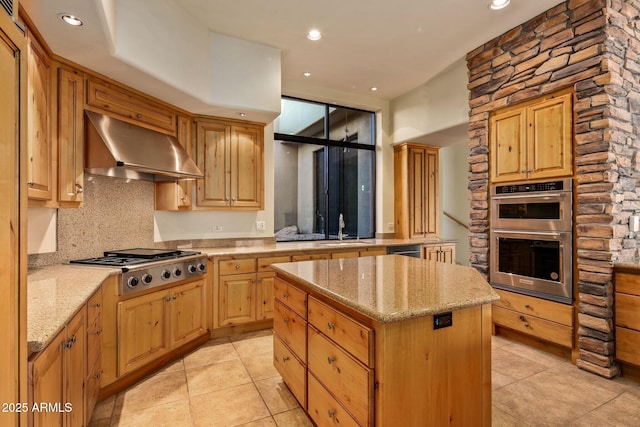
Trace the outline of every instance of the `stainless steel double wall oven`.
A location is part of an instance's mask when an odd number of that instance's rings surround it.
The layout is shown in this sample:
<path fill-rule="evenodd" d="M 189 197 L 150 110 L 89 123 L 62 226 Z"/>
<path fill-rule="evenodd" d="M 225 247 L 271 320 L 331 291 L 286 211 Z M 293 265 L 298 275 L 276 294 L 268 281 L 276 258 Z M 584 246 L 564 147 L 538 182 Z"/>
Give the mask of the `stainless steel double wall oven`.
<path fill-rule="evenodd" d="M 572 241 L 572 179 L 505 185 L 491 186 L 490 281 L 495 287 L 566 303 L 572 303 L 573 246 Z"/>

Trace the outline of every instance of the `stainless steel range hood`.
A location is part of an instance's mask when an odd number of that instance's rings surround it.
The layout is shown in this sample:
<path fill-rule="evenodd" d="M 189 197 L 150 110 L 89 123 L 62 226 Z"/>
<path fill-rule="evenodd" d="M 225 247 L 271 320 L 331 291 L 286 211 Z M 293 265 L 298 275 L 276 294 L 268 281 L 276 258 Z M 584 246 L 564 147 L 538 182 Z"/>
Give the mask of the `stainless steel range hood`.
<path fill-rule="evenodd" d="M 100 114 L 84 110 L 87 117 L 86 126 L 86 136 L 85 171 L 92 174 L 105 175 L 115 177 L 147 180 L 152 181 L 170 181 L 203 178 L 203 174 L 174 137 L 147 129 Z"/>

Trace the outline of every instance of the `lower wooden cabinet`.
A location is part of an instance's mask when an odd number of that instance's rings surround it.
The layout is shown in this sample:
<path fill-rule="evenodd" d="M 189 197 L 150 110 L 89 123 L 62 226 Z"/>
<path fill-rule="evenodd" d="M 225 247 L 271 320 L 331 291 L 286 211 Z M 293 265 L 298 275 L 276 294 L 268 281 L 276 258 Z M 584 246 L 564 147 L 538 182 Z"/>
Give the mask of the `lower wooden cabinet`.
<path fill-rule="evenodd" d="M 118 324 L 118 376 L 122 376 L 135 370 L 158 358 L 171 350 L 206 333 L 206 304 L 205 279 L 200 279 L 176 287 L 151 293 L 119 302 L 117 310 Z"/>
<path fill-rule="evenodd" d="M 97 402 L 101 386 L 102 366 L 102 321 L 102 290 L 98 289 L 95 294 L 91 297 L 87 303 L 87 370 L 85 384 L 85 424 L 89 423 L 91 414 Z"/>
<path fill-rule="evenodd" d="M 83 308 L 52 341 L 43 351 L 37 354 L 29 364 L 30 379 L 29 398 L 30 417 L 34 426 L 85 426 L 84 389 L 85 380 L 86 342 L 86 310 Z M 33 410 L 34 405 L 42 410 Z"/>
<path fill-rule="evenodd" d="M 493 304 L 492 313 L 493 323 L 531 336 L 535 338 L 569 348 L 573 348 L 573 306 L 530 296 L 496 289 L 501 299 Z"/>
<path fill-rule="evenodd" d="M 423 258 L 429 260 L 433 260 L 438 262 L 455 263 L 455 244 L 444 244 L 442 245 L 425 245 L 423 248 Z"/>
<path fill-rule="evenodd" d="M 640 367 L 640 275 L 633 272 L 624 272 L 616 271 L 614 276 L 615 290 L 615 337 L 616 357 L 619 361 Z"/>

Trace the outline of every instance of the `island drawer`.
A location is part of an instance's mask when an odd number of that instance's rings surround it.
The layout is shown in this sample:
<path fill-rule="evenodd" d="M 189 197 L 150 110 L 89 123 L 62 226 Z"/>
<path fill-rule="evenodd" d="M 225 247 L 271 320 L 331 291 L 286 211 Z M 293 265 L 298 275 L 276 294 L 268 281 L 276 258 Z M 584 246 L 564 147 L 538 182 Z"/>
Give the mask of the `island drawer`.
<path fill-rule="evenodd" d="M 569 305 L 507 291 L 496 289 L 496 291 L 500 296 L 500 300 L 493 303 L 495 307 L 500 307 L 516 311 L 525 315 L 533 316 L 572 327 L 573 323 L 573 307 Z"/>
<path fill-rule="evenodd" d="M 622 327 L 615 327 L 616 336 L 615 349 L 616 353 L 616 357 L 618 360 L 640 366 L 640 332 Z"/>
<path fill-rule="evenodd" d="M 274 305 L 274 330 L 276 334 L 302 361 L 306 362 L 306 321 L 296 314 L 291 310 L 277 300 Z"/>
<path fill-rule="evenodd" d="M 299 315 L 305 319 L 307 318 L 307 294 L 289 283 L 277 277 L 275 278 L 274 285 L 274 297 L 279 300 Z"/>
<path fill-rule="evenodd" d="M 616 325 L 619 326 L 631 329 L 640 330 L 640 298 L 639 296 L 624 294 L 616 292 L 615 297 L 615 307 Z"/>
<path fill-rule="evenodd" d="M 290 256 L 275 256 L 273 257 L 266 257 L 258 258 L 258 272 L 272 272 L 271 264 L 278 263 L 284 263 L 292 261 Z"/>
<path fill-rule="evenodd" d="M 308 370 L 318 378 L 322 378 L 322 382 L 325 387 L 350 413 L 360 425 L 371 425 L 373 412 L 373 385 L 374 379 L 373 370 L 368 368 L 354 358 L 348 353 L 327 338 L 313 327 L 308 326 L 308 347 L 313 350 L 308 353 Z"/>
<path fill-rule="evenodd" d="M 289 388 L 302 407 L 306 408 L 306 373 L 305 367 L 282 341 L 281 341 L 277 335 L 274 338 L 274 365 Z"/>
<path fill-rule="evenodd" d="M 573 328 L 562 324 L 550 321 L 511 310 L 502 308 L 495 305 L 492 308 L 492 317 L 494 323 L 532 336 L 570 348 L 573 346 Z"/>
<path fill-rule="evenodd" d="M 640 275 L 635 274 L 631 273 L 619 272 L 615 272 L 615 291 L 617 292 L 639 296 L 640 296 Z"/>
<path fill-rule="evenodd" d="M 315 327 L 325 335 L 330 338 L 366 365 L 371 367 L 373 363 L 373 330 L 355 321 L 316 299 L 309 296 L 308 303 L 308 322 Z"/>
<path fill-rule="evenodd" d="M 334 427 L 338 425 L 342 427 L 358 427 L 358 424 L 343 407 L 320 383 L 312 374 L 308 374 L 308 408 L 307 412 L 318 427 Z"/>
<path fill-rule="evenodd" d="M 219 260 L 219 274 L 222 275 L 240 274 L 251 273 L 256 273 L 256 258 L 249 258 L 247 259 L 235 259 Z"/>

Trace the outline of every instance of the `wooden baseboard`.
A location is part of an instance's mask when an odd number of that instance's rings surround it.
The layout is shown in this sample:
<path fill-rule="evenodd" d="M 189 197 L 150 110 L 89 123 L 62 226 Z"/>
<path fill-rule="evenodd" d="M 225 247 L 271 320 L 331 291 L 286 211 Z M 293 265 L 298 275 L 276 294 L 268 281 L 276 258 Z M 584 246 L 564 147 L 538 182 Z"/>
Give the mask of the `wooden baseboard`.
<path fill-rule="evenodd" d="M 571 361 L 575 363 L 572 356 L 572 349 L 538 339 L 534 337 L 506 328 L 494 324 L 494 335 L 504 337 L 554 355 Z"/>
<path fill-rule="evenodd" d="M 259 321 L 241 325 L 218 328 L 211 331 L 211 338 L 220 338 L 229 337 L 245 333 L 257 331 L 267 329 L 273 328 L 273 319 L 267 319 Z"/>
<path fill-rule="evenodd" d="M 180 347 L 175 349 L 133 372 L 122 377 L 101 389 L 98 398 L 98 402 L 106 398 L 121 391 L 137 382 L 143 378 L 155 372 L 161 368 L 171 363 L 210 340 L 210 334 L 205 334 L 190 342 Z"/>

